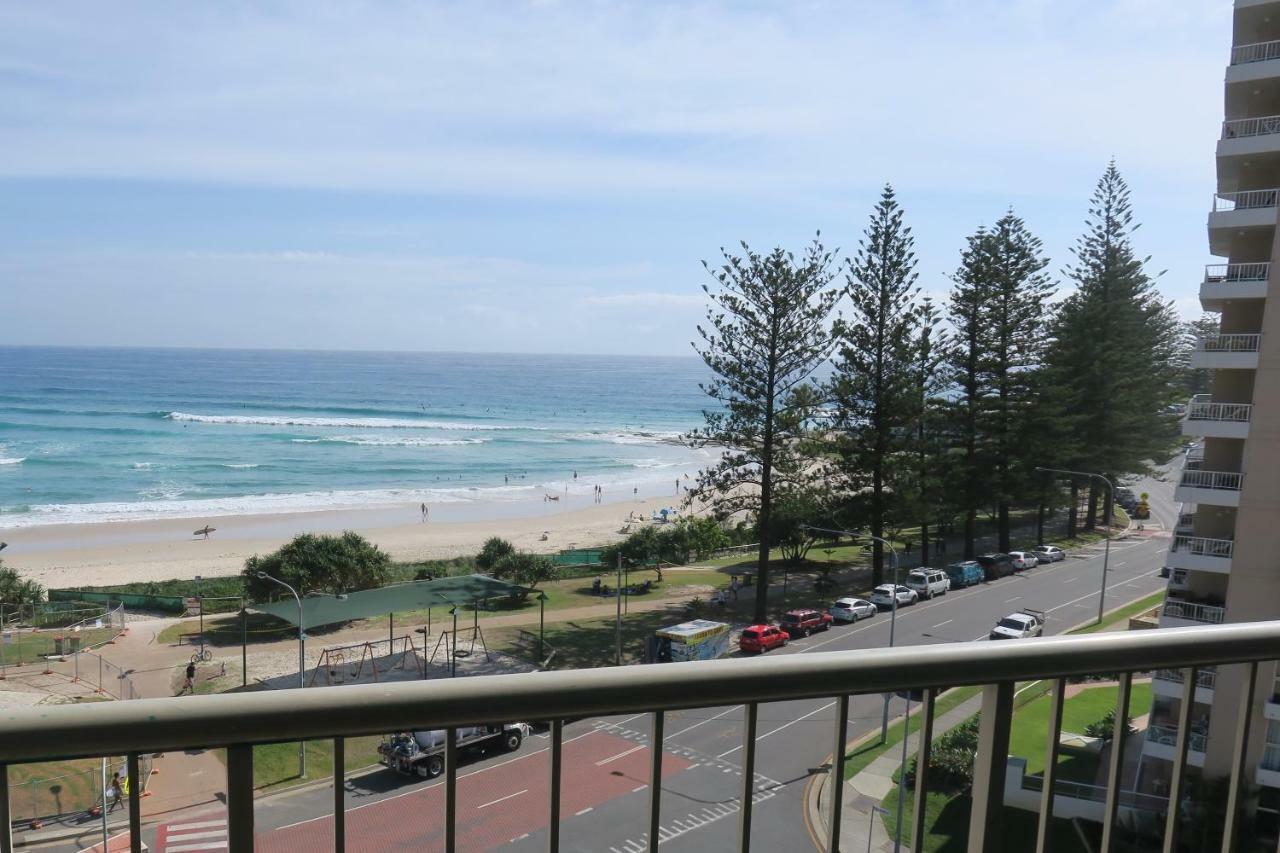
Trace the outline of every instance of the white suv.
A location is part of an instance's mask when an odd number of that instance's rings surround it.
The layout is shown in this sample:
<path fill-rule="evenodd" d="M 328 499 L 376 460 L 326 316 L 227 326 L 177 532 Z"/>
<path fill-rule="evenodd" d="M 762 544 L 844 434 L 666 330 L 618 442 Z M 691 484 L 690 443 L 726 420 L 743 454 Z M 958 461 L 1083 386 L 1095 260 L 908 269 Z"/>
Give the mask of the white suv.
<path fill-rule="evenodd" d="M 927 599 L 931 598 L 935 595 L 944 595 L 949 591 L 951 582 L 944 571 L 922 567 L 909 572 L 905 581 L 905 585 L 917 593 L 921 597 Z"/>

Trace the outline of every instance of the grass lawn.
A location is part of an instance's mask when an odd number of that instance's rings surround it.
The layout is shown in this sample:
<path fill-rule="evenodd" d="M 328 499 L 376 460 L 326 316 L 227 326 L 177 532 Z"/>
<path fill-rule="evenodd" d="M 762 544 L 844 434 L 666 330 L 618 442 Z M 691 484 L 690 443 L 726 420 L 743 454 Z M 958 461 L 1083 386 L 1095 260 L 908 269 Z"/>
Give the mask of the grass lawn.
<path fill-rule="evenodd" d="M 13 641 L 2 645 L 4 661 L 8 666 L 21 662 L 28 663 L 40 657 L 53 655 L 55 646 L 55 637 L 64 636 L 64 632 L 54 629 L 43 629 L 34 633 L 25 629 L 20 632 L 9 632 Z M 101 644 L 113 638 L 116 633 L 115 629 L 109 627 L 83 629 L 78 632 L 65 632 L 66 636 L 74 635 L 80 637 L 83 649 Z"/>
<path fill-rule="evenodd" d="M 899 720 L 890 724 L 886 744 L 881 744 L 878 737 L 870 737 L 863 743 L 846 754 L 845 778 L 850 779 L 878 757 L 901 743 L 903 736 L 903 722 Z M 981 692 L 981 688 L 976 686 L 967 686 L 951 690 L 939 697 L 935 703 L 935 720 Z M 910 720 L 910 733 L 918 731 L 921 716 L 914 712 Z"/>
<path fill-rule="evenodd" d="M 1050 697 L 1042 696 L 1016 710 L 1010 736 L 1009 754 L 1027 759 L 1027 775 L 1043 774 L 1047 742 L 1048 724 L 1051 702 Z M 1087 726 L 1101 719 L 1115 707 L 1118 689 L 1115 685 L 1087 689 L 1064 702 L 1062 731 L 1082 734 Z M 1064 749 L 1059 755 L 1058 778 L 1090 784 L 1097 783 L 1098 754 Z M 1140 716 L 1149 710 L 1151 702 L 1151 687 L 1148 682 L 1132 685 L 1129 709 L 1130 716 Z"/>
<path fill-rule="evenodd" d="M 306 777 L 298 776 L 298 746 L 296 742 L 254 746 L 254 785 L 262 791 L 278 790 L 316 780 L 333 778 L 333 750 L 331 741 L 306 741 Z M 376 736 L 346 738 L 344 750 L 344 772 L 348 773 L 378 763 L 376 748 L 381 738 Z M 225 751 L 218 752 L 225 761 Z"/>
<path fill-rule="evenodd" d="M 70 761 L 10 765 L 8 769 L 12 815 L 14 820 L 28 820 L 34 817 L 44 817 L 87 810 L 99 802 L 101 783 L 101 759 L 79 759 Z M 109 764 L 108 775 L 124 762 L 122 758 L 112 758 Z"/>
<path fill-rule="evenodd" d="M 1087 634 L 1107 629 L 1119 623 L 1128 621 L 1131 617 L 1155 607 L 1164 600 L 1165 593 L 1161 591 L 1135 601 L 1120 608 L 1111 613 L 1105 614 L 1102 622 L 1089 625 L 1070 632 L 1072 634 Z"/>
<path fill-rule="evenodd" d="M 919 853 L 962 853 L 966 850 L 971 804 L 969 797 L 930 792 L 926 798 L 926 822 L 927 832 L 925 844 L 911 848 Z M 1001 833 L 1005 839 L 1034 839 L 1038 821 L 1038 814 L 1006 806 L 1003 810 Z M 1069 820 L 1054 819 L 1052 835 L 1052 848 L 1055 853 L 1088 853 L 1088 849 L 1083 846 Z M 885 828 L 891 839 L 895 837 L 899 789 L 895 788 L 881 802 L 880 806 L 889 812 L 883 816 Z M 904 846 L 910 842 L 911 822 L 914 811 L 914 791 L 906 790 L 903 808 L 904 821 L 903 834 Z M 1023 849 L 1006 841 L 1006 849 Z"/>

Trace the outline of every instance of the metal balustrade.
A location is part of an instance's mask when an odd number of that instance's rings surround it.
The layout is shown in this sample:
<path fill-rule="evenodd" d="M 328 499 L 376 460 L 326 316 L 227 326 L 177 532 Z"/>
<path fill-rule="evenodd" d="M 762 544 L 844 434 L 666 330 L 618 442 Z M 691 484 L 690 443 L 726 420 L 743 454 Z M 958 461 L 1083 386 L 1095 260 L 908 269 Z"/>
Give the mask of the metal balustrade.
<path fill-rule="evenodd" d="M 1210 624 L 1219 624 L 1223 622 L 1225 612 L 1225 608 L 1221 606 L 1176 599 L 1170 599 L 1165 602 L 1162 613 L 1172 618 L 1180 618 Z"/>
<path fill-rule="evenodd" d="M 1197 673 L 1196 685 L 1201 688 L 1214 689 L 1216 682 L 1216 668 L 1204 668 Z M 1184 680 L 1184 674 L 1182 670 L 1174 669 L 1162 669 L 1156 671 L 1153 676 L 1156 679 L 1181 684 Z"/>
<path fill-rule="evenodd" d="M 1269 189 L 1253 190 L 1215 194 L 1213 198 L 1213 212 L 1225 212 L 1276 207 L 1280 193 L 1280 189 Z"/>
<path fill-rule="evenodd" d="M 1101 850 L 1110 849 L 1117 831 L 1117 814 L 1127 795 L 1119 785 L 1125 761 L 1125 727 L 1134 673 L 1181 667 L 1187 682 L 1176 726 L 1157 731 L 1176 747 L 1167 807 L 1166 850 L 1175 849 L 1183 804 L 1187 749 L 1204 749 L 1203 739 L 1191 733 L 1192 688 L 1202 667 L 1247 663 L 1245 706 L 1251 704 L 1260 662 L 1273 660 L 1280 645 L 1280 621 L 1154 631 L 1112 632 L 1001 643 L 959 643 L 917 647 L 474 677 L 453 679 L 58 706 L 7 710 L 0 731 L 0 827 L 10 827 L 8 766 L 23 763 L 125 754 L 128 760 L 130 820 L 139 827 L 139 755 L 225 747 L 228 849 L 240 851 L 254 849 L 253 746 L 284 741 L 333 739 L 338 756 L 346 737 L 426 729 L 445 730 L 443 850 L 457 850 L 458 758 L 455 730 L 481 722 L 550 720 L 546 814 L 548 850 L 558 851 L 565 719 L 620 714 L 649 714 L 651 760 L 648 764 L 647 850 L 658 850 L 662 784 L 662 744 L 666 711 L 743 705 L 738 851 L 751 847 L 751 805 L 756 792 L 757 724 L 761 703 L 835 697 L 829 731 L 834 758 L 827 769 L 832 820 L 820 830 L 830 851 L 838 850 L 850 695 L 922 690 L 920 751 L 915 787 L 916 807 L 905 838 L 923 838 L 934 700 L 944 687 L 981 684 L 981 709 L 967 850 L 1008 849 L 1003 796 L 1016 683 L 1050 679 L 1056 710 L 1050 721 L 1036 850 L 1045 850 L 1053 815 L 1062 706 L 1071 676 L 1119 672 L 1117 725 L 1107 766 Z M 1236 838 L 1248 795 L 1233 786 L 1223 813 L 1225 839 Z M 1230 755 L 1235 774 L 1244 778 L 1247 738 L 1237 739 Z M 334 767 L 335 810 L 343 815 L 343 768 L 340 759 Z M 334 850 L 345 851 L 345 819 L 332 820 Z M 0 832 L 0 853 L 11 853 L 12 838 Z M 132 850 L 142 849 L 137 831 L 131 837 Z M 768 819 L 789 819 L 777 810 Z"/>
<path fill-rule="evenodd" d="M 1148 741 L 1163 745 L 1176 745 L 1178 738 L 1179 727 L 1158 725 L 1153 724 L 1148 726 L 1146 737 Z M 1188 738 L 1188 746 L 1190 751 L 1204 753 L 1207 747 L 1207 734 L 1191 731 Z"/>
<path fill-rule="evenodd" d="M 1244 403 L 1224 403 L 1193 399 L 1187 409 L 1187 421 L 1198 421 L 1248 422 L 1251 418 L 1252 404 Z"/>
<path fill-rule="evenodd" d="M 1175 531 L 1191 530 L 1194 529 L 1195 517 L 1195 513 L 1181 513 L 1175 525 Z"/>
<path fill-rule="evenodd" d="M 1206 265 L 1204 283 L 1210 285 L 1230 284 L 1240 282 L 1264 282 L 1269 280 L 1270 262 L 1253 263 L 1212 264 Z"/>
<path fill-rule="evenodd" d="M 1233 353 L 1242 352 L 1250 353 L 1259 351 L 1261 334 L 1255 333 L 1231 333 L 1199 338 L 1195 345 L 1196 350 L 1202 352 L 1229 352 Z"/>
<path fill-rule="evenodd" d="M 1198 468 L 1188 470 L 1184 469 L 1179 480 L 1179 486 L 1191 488 L 1238 491 L 1242 489 L 1243 473 L 1205 470 Z M 1181 525 L 1181 516 L 1179 521 Z"/>
<path fill-rule="evenodd" d="M 1263 754 L 1260 761 L 1260 765 L 1263 769 L 1275 772 L 1280 770 L 1280 745 L 1268 743 L 1264 748 Z"/>
<path fill-rule="evenodd" d="M 1231 55 L 1231 65 L 1240 65 L 1280 58 L 1280 41 L 1267 41 L 1256 43 L 1234 46 Z"/>
<path fill-rule="evenodd" d="M 1096 802 L 1106 802 L 1107 789 L 1103 786 L 1094 785 L 1066 780 L 1057 780 L 1054 786 L 1054 795 Z M 1165 797 L 1131 790 L 1122 790 L 1119 796 L 1120 806 L 1154 812 L 1163 813 L 1167 807 L 1168 801 Z M 1023 778 L 1022 787 L 1026 790 L 1044 792 L 1043 779 L 1038 776 L 1027 776 Z"/>
<path fill-rule="evenodd" d="M 1280 116 L 1265 116 L 1267 117 L 1244 118 L 1224 121 L 1222 135 L 1222 139 L 1229 139 L 1250 137 L 1280 133 Z"/>

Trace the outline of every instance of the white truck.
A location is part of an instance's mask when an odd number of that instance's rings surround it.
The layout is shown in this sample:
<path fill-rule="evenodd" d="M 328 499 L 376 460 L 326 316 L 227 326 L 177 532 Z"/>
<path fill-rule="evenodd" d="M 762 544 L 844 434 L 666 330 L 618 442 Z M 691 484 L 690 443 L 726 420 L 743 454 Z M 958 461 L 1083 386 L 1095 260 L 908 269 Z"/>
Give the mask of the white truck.
<path fill-rule="evenodd" d="M 405 774 L 416 774 L 425 778 L 435 778 L 445 770 L 446 729 L 398 733 L 378 745 L 381 764 Z M 456 731 L 456 745 L 459 751 L 472 750 L 502 749 L 509 752 L 517 750 L 530 731 L 526 723 L 510 723 L 501 725 L 459 727 Z"/>
<path fill-rule="evenodd" d="M 1017 639 L 1042 636 L 1046 619 L 1044 611 L 1026 608 L 1002 618 L 990 632 L 989 639 L 994 640 Z"/>

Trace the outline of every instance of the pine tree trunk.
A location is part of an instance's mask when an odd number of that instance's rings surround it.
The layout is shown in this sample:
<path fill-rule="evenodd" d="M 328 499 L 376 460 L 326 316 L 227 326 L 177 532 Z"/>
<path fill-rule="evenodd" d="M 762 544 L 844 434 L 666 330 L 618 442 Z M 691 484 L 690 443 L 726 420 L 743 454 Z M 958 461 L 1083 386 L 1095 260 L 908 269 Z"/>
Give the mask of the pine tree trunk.
<path fill-rule="evenodd" d="M 921 554 L 920 561 L 922 565 L 928 565 L 930 556 L 929 526 L 927 522 L 921 522 Z"/>
<path fill-rule="evenodd" d="M 1103 500 L 1103 521 L 1104 531 L 1109 530 L 1114 518 L 1114 496 L 1112 491 L 1109 487 Z"/>
<path fill-rule="evenodd" d="M 873 479 L 871 533 L 878 539 L 873 540 L 873 586 L 877 586 L 884 582 L 884 549 L 881 540 L 883 533 L 882 473 L 878 458 L 873 470 Z"/>
<path fill-rule="evenodd" d="M 1085 517 L 1085 529 L 1091 531 L 1095 529 L 1097 523 L 1098 511 L 1098 497 L 1096 487 L 1091 483 L 1089 487 L 1088 500 Z"/>
<path fill-rule="evenodd" d="M 964 522 L 964 557 L 967 561 L 975 558 L 976 554 L 976 509 L 970 508 L 966 510 Z"/>
<path fill-rule="evenodd" d="M 1068 539 L 1072 539 L 1076 536 L 1078 520 L 1079 494 L 1079 486 L 1073 479 L 1071 483 L 1071 488 L 1066 535 Z"/>
<path fill-rule="evenodd" d="M 1041 545 L 1045 544 L 1044 532 L 1046 516 L 1046 507 L 1042 500 L 1039 504 L 1037 518 L 1037 545 Z"/>
<path fill-rule="evenodd" d="M 1008 503 L 1002 501 L 998 506 L 998 550 L 1001 552 L 1008 552 L 1011 547 L 1010 516 L 1010 508 Z"/>

